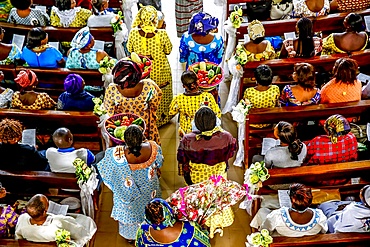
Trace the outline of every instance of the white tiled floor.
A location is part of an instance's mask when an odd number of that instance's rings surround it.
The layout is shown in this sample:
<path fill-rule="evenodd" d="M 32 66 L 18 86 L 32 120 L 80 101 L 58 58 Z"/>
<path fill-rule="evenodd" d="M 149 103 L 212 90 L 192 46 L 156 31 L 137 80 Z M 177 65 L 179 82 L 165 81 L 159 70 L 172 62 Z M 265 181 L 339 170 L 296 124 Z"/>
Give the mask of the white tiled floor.
<path fill-rule="evenodd" d="M 160 133 L 163 152 L 165 160 L 162 170 L 161 184 L 163 197 L 165 198 L 180 187 L 184 186 L 183 179 L 177 175 L 177 168 L 176 153 L 178 144 L 177 131 L 177 125 L 175 117 L 170 123 L 160 128 Z M 102 200 L 101 213 L 98 220 L 98 231 L 96 235 L 95 247 L 103 247 L 107 246 L 112 247 L 132 246 L 125 241 L 118 233 L 118 223 L 113 220 L 110 216 L 112 205 L 112 193 L 105 187 Z M 168 56 L 172 69 L 174 95 L 183 91 L 180 80 L 180 76 L 183 70 L 182 65 L 178 62 L 179 54 L 178 50 L 179 44 L 179 38 L 176 37 L 175 20 L 175 6 L 174 1 L 162 1 L 162 6 L 167 26 L 167 31 L 171 39 L 173 46 L 172 53 Z M 223 237 L 217 236 L 211 240 L 212 246 L 217 247 L 229 247 L 227 246 L 240 247 L 245 246 L 245 236 L 250 233 L 249 223 L 251 219 L 246 212 L 234 206 L 235 217 L 235 221 L 232 226 L 225 228 Z M 226 115 L 222 117 L 222 126 L 236 137 L 237 133 L 236 125 L 231 119 L 231 115 Z M 214 16 L 221 17 L 222 9 L 214 5 L 212 0 L 204 0 L 204 10 Z M 228 173 L 228 178 L 243 183 L 243 169 L 231 166 Z M 228 92 L 228 85 L 222 84 L 220 88 L 220 96 L 223 105 Z"/>

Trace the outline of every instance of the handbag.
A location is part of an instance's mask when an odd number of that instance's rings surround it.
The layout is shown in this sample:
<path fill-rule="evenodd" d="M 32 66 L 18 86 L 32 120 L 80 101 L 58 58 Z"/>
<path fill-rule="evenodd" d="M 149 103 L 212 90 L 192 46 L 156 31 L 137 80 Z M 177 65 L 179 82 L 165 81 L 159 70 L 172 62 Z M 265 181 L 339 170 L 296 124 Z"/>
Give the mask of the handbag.
<path fill-rule="evenodd" d="M 277 1 L 273 1 L 271 7 L 270 16 L 271 20 L 285 19 L 289 18 L 290 14 L 292 11 L 293 7 L 293 3 L 290 1 L 283 1 L 285 0 L 278 2 Z"/>
<path fill-rule="evenodd" d="M 270 12 L 272 1 L 273 0 L 248 0 L 246 3 L 247 8 L 246 13 L 248 17 L 248 21 L 250 22 L 254 20 L 266 20 L 270 18 Z"/>
<path fill-rule="evenodd" d="M 360 143 L 364 144 L 367 140 L 367 125 L 359 125 L 352 123 L 350 123 L 351 128 L 350 132 L 355 135 L 356 138 L 358 143 Z"/>

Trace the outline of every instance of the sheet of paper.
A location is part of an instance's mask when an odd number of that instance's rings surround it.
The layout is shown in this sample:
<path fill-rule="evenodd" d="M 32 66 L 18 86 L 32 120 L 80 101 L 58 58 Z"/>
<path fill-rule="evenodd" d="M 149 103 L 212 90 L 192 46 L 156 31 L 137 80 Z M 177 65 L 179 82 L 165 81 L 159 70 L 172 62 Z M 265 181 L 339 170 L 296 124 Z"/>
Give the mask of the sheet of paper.
<path fill-rule="evenodd" d="M 367 127 L 366 131 L 368 139 L 369 142 L 370 140 L 370 123 L 367 123 Z"/>
<path fill-rule="evenodd" d="M 288 192 L 290 191 L 288 190 L 278 190 L 278 195 L 280 207 L 286 206 L 287 207 L 291 207 L 291 202 Z"/>
<path fill-rule="evenodd" d="M 52 47 L 57 48 L 55 49 L 59 50 L 59 42 L 48 42 L 48 44 Z"/>
<path fill-rule="evenodd" d="M 36 5 L 35 8 L 36 9 L 40 10 L 45 13 L 47 13 L 47 11 L 46 6 L 40 5 Z"/>
<path fill-rule="evenodd" d="M 296 36 L 295 32 L 287 32 L 289 33 L 284 33 L 284 37 L 285 39 L 292 38 L 294 39 Z"/>
<path fill-rule="evenodd" d="M 265 155 L 267 151 L 273 147 L 278 146 L 276 145 L 280 145 L 280 140 L 271 138 L 263 138 L 262 146 L 261 155 Z"/>
<path fill-rule="evenodd" d="M 50 213 L 57 215 L 64 215 L 64 217 L 67 213 L 69 207 L 68 205 L 64 205 L 58 204 L 52 201 L 49 201 L 49 207 L 47 212 Z"/>
<path fill-rule="evenodd" d="M 370 30 L 370 16 L 364 16 L 365 25 L 366 27 L 366 31 L 369 32 Z"/>
<path fill-rule="evenodd" d="M 100 50 L 104 50 L 104 46 L 105 42 L 100 40 L 95 40 L 95 44 L 93 48 L 96 49 Z"/>
<path fill-rule="evenodd" d="M 23 35 L 13 34 L 13 38 L 12 43 L 18 46 L 19 49 L 22 50 L 25 38 L 25 36 Z"/>
<path fill-rule="evenodd" d="M 249 34 L 245 34 L 243 35 L 244 39 L 244 43 L 249 42 L 250 41 L 250 37 Z"/>
<path fill-rule="evenodd" d="M 22 141 L 21 139 L 22 144 L 28 144 L 32 146 L 36 146 L 36 129 L 24 129 L 22 133 Z"/>
<path fill-rule="evenodd" d="M 357 75 L 357 79 L 361 81 L 363 83 L 368 84 L 366 83 L 370 82 L 370 76 L 362 73 L 360 73 Z"/>

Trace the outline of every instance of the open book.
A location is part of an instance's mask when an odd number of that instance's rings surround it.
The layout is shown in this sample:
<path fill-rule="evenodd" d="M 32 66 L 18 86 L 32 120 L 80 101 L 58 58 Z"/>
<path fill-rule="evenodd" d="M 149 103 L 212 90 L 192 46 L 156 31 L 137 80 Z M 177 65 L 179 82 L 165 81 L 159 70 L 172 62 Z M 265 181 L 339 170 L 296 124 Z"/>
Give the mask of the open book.
<path fill-rule="evenodd" d="M 283 206 L 287 207 L 291 207 L 291 202 L 289 194 L 288 195 L 289 190 L 278 190 L 278 196 L 280 207 L 284 207 Z"/>
<path fill-rule="evenodd" d="M 280 141 L 279 139 L 269 138 L 263 138 L 262 146 L 261 155 L 265 155 L 268 150 L 276 146 L 280 145 Z"/>
<path fill-rule="evenodd" d="M 57 215 L 67 215 L 67 213 L 69 206 L 67 205 L 63 205 L 56 203 L 52 201 L 49 201 L 49 207 L 47 212 L 50 213 Z"/>
<path fill-rule="evenodd" d="M 35 147 L 36 145 L 36 129 L 24 129 L 22 133 L 22 138 L 21 143 L 24 144 L 28 144 Z"/>

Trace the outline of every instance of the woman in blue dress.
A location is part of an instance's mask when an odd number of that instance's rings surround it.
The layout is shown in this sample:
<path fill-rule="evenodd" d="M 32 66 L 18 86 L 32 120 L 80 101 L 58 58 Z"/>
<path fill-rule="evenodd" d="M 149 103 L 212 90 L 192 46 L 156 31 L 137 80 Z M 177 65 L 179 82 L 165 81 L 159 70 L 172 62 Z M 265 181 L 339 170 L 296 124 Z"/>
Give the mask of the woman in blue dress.
<path fill-rule="evenodd" d="M 136 247 L 149 247 L 153 246 L 160 247 L 190 247 L 194 246 L 201 247 L 211 247 L 208 233 L 203 231 L 200 226 L 193 222 L 185 221 L 176 221 L 171 208 L 165 200 L 158 198 L 154 198 L 145 208 L 145 222 L 143 222 L 137 233 L 136 242 Z"/>
<path fill-rule="evenodd" d="M 155 142 L 146 140 L 143 134 L 143 130 L 139 126 L 131 125 L 124 131 L 125 146 L 118 146 L 110 148 L 105 151 L 105 157 L 96 165 L 105 185 L 113 192 L 113 207 L 111 217 L 119 222 L 119 231 L 120 235 L 129 241 L 135 241 L 136 233 L 144 219 L 145 207 L 153 197 L 161 197 L 161 191 L 157 174 L 157 170 L 162 166 L 163 160 L 162 150 Z"/>

